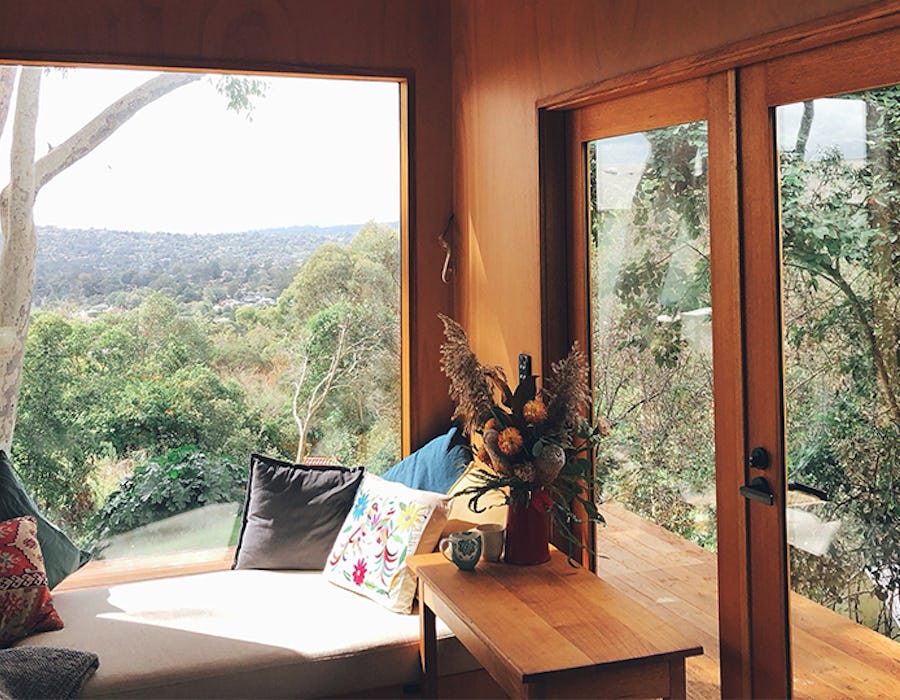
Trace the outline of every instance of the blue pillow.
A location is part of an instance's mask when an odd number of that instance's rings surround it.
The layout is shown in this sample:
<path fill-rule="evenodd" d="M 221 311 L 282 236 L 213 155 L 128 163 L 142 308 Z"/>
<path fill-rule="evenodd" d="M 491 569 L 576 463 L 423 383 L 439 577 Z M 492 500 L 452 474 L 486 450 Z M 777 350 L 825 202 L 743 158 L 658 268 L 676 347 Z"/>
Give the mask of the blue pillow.
<path fill-rule="evenodd" d="M 39 511 L 37 506 L 27 493 L 15 472 L 12 464 L 5 452 L 0 449 L 0 522 L 27 515 L 33 516 L 37 522 L 37 535 L 44 561 L 49 587 L 52 589 L 68 575 L 82 566 L 90 559 L 90 553 L 80 549 L 55 525 L 46 519 Z"/>
<path fill-rule="evenodd" d="M 442 493 L 446 493 L 463 472 L 471 457 L 469 448 L 457 435 L 457 429 L 454 425 L 446 434 L 437 437 L 389 469 L 382 477 L 387 480 L 403 483 L 411 488 Z"/>

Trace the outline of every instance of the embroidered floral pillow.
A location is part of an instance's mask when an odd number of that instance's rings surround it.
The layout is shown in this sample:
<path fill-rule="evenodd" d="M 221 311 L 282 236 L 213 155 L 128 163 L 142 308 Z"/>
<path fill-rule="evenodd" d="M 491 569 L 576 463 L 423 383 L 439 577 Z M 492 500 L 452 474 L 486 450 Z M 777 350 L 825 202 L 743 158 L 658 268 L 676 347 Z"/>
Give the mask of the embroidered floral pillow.
<path fill-rule="evenodd" d="M 433 551 L 447 518 L 447 495 L 412 488 L 366 473 L 358 490 L 352 507 L 341 528 L 327 560 L 323 574 L 332 582 L 366 596 L 397 612 L 410 612 L 416 588 L 416 579 L 406 565 L 406 557 L 419 552 Z"/>
<path fill-rule="evenodd" d="M 0 647 L 5 647 L 33 633 L 61 629 L 63 624 L 52 603 L 43 558 L 37 538 L 37 527 L 35 518 L 30 515 L 0 522 Z"/>

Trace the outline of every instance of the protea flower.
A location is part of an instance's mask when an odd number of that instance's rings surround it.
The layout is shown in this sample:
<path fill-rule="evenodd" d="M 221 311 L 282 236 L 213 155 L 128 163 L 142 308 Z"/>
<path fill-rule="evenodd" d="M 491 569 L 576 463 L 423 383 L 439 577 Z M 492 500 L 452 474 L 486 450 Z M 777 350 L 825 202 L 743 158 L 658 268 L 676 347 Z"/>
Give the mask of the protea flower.
<path fill-rule="evenodd" d="M 539 456 L 535 459 L 534 463 L 537 479 L 541 484 L 546 485 L 554 481 L 565 464 L 566 460 L 566 456 L 564 450 L 557 445 L 549 444 L 544 446 Z"/>

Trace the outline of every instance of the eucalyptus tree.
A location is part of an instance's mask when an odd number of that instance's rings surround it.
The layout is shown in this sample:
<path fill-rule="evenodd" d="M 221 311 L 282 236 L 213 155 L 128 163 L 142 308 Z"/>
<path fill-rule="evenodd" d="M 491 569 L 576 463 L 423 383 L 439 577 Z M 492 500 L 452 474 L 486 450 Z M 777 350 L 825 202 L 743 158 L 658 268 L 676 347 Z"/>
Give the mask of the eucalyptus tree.
<path fill-rule="evenodd" d="M 37 243 L 34 215 L 34 201 L 45 184 L 93 151 L 143 108 L 177 89 L 204 78 L 202 73 L 164 73 L 153 76 L 112 103 L 63 142 L 41 157 L 36 156 L 35 135 L 39 111 L 42 73 L 47 69 L 36 66 L 0 66 L 0 136 L 5 129 L 9 114 L 13 115 L 9 181 L 0 192 L 0 230 L 3 234 L 0 252 L 0 448 L 8 451 L 12 442 L 33 291 Z M 213 80 L 218 91 L 226 97 L 230 110 L 245 111 L 251 109 L 251 99 L 264 93 L 264 82 L 224 75 Z"/>

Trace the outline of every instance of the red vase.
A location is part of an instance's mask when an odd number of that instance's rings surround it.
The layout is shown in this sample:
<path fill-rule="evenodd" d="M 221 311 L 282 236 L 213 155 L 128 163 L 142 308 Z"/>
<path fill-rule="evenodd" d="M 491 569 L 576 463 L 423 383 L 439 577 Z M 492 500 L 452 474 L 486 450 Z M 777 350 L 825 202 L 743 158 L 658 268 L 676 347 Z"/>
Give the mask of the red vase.
<path fill-rule="evenodd" d="M 544 563 L 550 559 L 549 546 L 550 524 L 550 514 L 548 508 L 551 502 L 548 494 L 540 490 L 533 493 L 513 497 L 508 507 L 504 559 L 505 563 L 519 565 L 534 565 Z"/>

